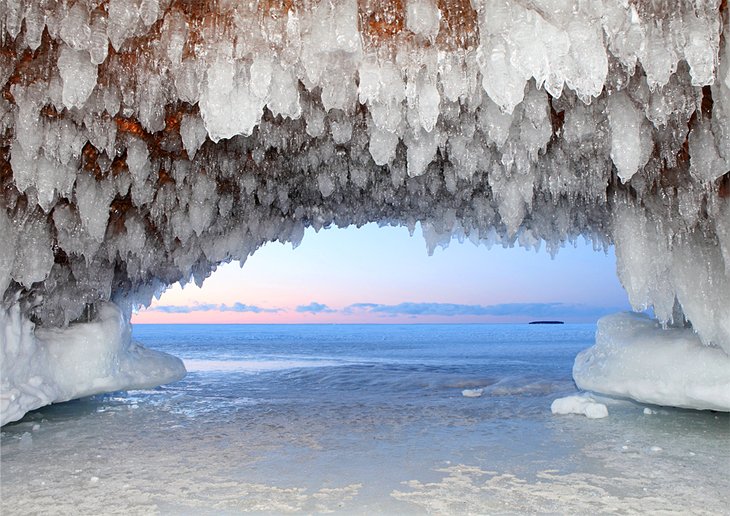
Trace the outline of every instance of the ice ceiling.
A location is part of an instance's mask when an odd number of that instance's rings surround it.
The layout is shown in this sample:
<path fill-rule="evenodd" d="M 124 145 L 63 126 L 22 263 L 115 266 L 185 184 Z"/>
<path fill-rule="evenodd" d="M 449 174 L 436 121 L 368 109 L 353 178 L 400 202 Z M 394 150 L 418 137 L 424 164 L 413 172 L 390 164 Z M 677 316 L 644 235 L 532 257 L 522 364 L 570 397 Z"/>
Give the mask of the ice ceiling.
<path fill-rule="evenodd" d="M 64 326 L 109 298 L 128 311 L 175 281 L 202 280 L 219 262 L 245 258 L 269 240 L 298 242 L 307 226 L 422 223 L 430 247 L 457 236 L 491 244 L 534 246 L 544 241 L 550 251 L 583 234 L 602 247 L 615 243 L 619 276 L 635 308 L 653 307 L 659 320 L 681 326 L 689 321 L 704 343 L 730 351 L 730 50 L 726 1 L 533 0 L 361 0 L 283 1 L 91 0 L 0 0 L 0 287 L 5 311 L 16 307 L 23 316 L 43 326 Z"/>

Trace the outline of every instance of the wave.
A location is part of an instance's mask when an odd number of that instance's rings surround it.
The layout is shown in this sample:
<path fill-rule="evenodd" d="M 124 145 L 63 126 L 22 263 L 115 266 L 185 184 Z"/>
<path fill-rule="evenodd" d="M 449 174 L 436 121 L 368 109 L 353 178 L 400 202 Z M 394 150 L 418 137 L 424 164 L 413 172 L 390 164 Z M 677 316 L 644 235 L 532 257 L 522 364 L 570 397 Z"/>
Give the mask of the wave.
<path fill-rule="evenodd" d="M 291 360 L 287 359 L 267 360 L 215 360 L 193 359 L 183 359 L 186 369 L 190 372 L 230 372 L 257 373 L 279 371 L 293 369 L 313 368 L 324 367 L 330 367 L 343 365 L 344 363 L 331 360 Z"/>

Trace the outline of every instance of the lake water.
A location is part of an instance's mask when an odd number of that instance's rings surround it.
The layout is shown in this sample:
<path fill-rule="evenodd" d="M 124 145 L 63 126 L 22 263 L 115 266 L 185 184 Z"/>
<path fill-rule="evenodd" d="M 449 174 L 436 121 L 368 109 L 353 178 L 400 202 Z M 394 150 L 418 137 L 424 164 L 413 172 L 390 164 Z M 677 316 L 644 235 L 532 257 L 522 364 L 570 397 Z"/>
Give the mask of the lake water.
<path fill-rule="evenodd" d="M 151 390 L 104 395 L 46 407 L 2 428 L 1 482 L 2 514 L 211 514 L 317 512 L 388 514 L 690 512 L 700 514 L 724 514 L 730 506 L 730 418 L 728 414 L 649 407 L 619 400 L 604 400 L 611 414 L 604 420 L 589 420 L 581 416 L 552 416 L 549 406 L 553 399 L 576 392 L 570 374 L 575 353 L 593 344 L 595 325 L 137 325 L 133 336 L 147 346 L 183 357 L 190 374 L 181 382 Z M 465 389 L 482 396 L 464 397 Z"/>

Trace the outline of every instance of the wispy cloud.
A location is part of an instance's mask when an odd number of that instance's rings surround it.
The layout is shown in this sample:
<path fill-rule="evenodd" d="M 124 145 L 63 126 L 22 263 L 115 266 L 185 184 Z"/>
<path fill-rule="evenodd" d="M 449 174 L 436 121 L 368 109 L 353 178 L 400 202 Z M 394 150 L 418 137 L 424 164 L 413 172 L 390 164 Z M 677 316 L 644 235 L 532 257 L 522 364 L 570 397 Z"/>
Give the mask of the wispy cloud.
<path fill-rule="evenodd" d="M 220 305 L 220 311 L 227 312 L 242 312 L 265 313 L 275 313 L 282 312 L 282 309 L 276 308 L 269 308 L 261 307 L 254 305 L 249 305 L 237 302 L 232 305 L 226 305 L 224 304 Z"/>
<path fill-rule="evenodd" d="M 148 308 L 147 311 L 175 314 L 182 314 L 198 312 L 212 312 L 210 311 L 225 312 L 252 313 L 277 313 L 283 311 L 278 308 L 268 308 L 236 302 L 231 305 L 225 304 L 205 304 L 183 305 L 159 305 Z"/>
<path fill-rule="evenodd" d="M 336 311 L 327 306 L 327 305 L 315 302 L 311 302 L 310 304 L 306 305 L 301 305 L 297 306 L 296 311 L 299 313 L 310 313 L 314 314 L 325 313 L 333 313 Z"/>
<path fill-rule="evenodd" d="M 358 303 L 350 305 L 343 310 L 346 313 L 359 313 L 363 312 L 393 316 L 400 315 L 423 316 L 492 316 L 513 317 L 520 316 L 537 318 L 554 317 L 562 318 L 573 317 L 599 317 L 615 311 L 621 310 L 621 308 L 600 307 L 578 304 L 554 303 L 513 303 L 486 305 L 443 303 L 424 303 L 406 302 L 392 305 L 371 303 Z"/>
<path fill-rule="evenodd" d="M 422 317 L 458 317 L 473 316 L 523 319 L 555 319 L 584 320 L 597 319 L 610 313 L 625 310 L 625 307 L 603 307 L 580 304 L 558 303 L 511 303 L 484 305 L 474 304 L 420 302 L 407 302 L 395 304 L 367 303 L 355 303 L 342 308 L 332 308 L 326 304 L 314 302 L 297 306 L 294 311 L 301 314 L 340 314 L 354 316 L 385 317 L 385 318 L 401 316 L 417 318 Z M 153 312 L 171 314 L 184 314 L 206 312 L 265 313 L 288 313 L 288 309 L 264 307 L 237 302 L 232 304 L 203 303 L 188 305 L 160 305 L 147 308 L 146 312 Z"/>

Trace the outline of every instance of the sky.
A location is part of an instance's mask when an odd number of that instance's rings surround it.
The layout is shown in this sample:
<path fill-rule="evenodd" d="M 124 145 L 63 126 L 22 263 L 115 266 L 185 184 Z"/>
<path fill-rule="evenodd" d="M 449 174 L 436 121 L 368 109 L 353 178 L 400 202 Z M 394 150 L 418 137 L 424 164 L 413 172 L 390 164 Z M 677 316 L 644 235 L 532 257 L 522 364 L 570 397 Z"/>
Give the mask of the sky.
<path fill-rule="evenodd" d="M 571 322 L 592 322 L 609 313 L 630 309 L 626 295 L 616 278 L 614 252 L 595 251 L 591 244 L 582 241 L 562 248 L 554 259 L 543 248 L 538 251 L 496 246 L 490 248 L 453 240 L 447 248 L 437 248 L 430 257 L 419 227 L 412 237 L 405 227 L 378 227 L 375 223 L 358 228 L 308 229 L 298 248 L 276 242 L 267 244 L 251 256 L 242 267 L 237 262 L 221 265 L 199 288 L 193 283 L 172 286 L 148 308 L 139 310 L 132 318 L 133 323 L 502 323 L 549 319 Z"/>

